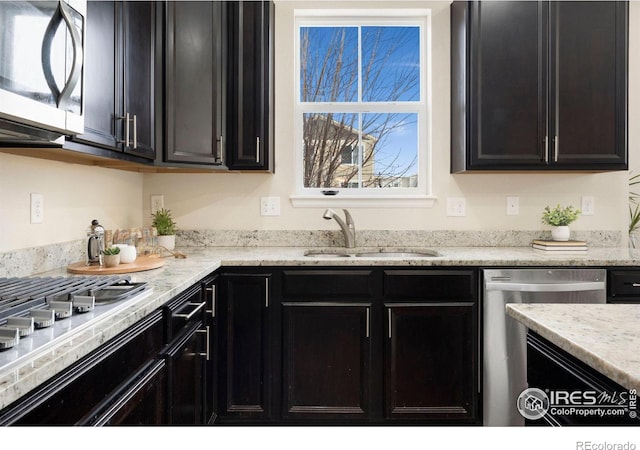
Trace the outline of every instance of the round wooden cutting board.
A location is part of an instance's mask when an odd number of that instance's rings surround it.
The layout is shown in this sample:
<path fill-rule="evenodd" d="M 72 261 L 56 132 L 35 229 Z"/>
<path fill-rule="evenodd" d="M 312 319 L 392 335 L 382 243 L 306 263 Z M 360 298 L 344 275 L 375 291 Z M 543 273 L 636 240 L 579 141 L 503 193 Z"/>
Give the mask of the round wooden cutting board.
<path fill-rule="evenodd" d="M 66 268 L 69 273 L 91 275 L 96 275 L 105 274 L 103 275 L 120 274 L 143 271 L 159 268 L 164 265 L 164 258 L 156 255 L 150 256 L 139 256 L 131 263 L 122 263 L 117 266 L 113 267 L 100 266 L 98 265 L 87 266 L 85 261 L 73 263 Z"/>

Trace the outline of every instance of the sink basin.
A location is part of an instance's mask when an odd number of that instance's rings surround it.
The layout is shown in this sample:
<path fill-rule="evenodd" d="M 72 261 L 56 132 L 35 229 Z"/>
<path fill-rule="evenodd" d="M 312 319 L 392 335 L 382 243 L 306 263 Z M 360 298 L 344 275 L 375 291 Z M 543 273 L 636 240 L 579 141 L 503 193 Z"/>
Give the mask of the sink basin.
<path fill-rule="evenodd" d="M 349 258 L 351 257 L 360 258 L 431 258 L 441 256 L 438 252 L 430 249 L 414 248 L 395 248 L 380 247 L 376 248 L 328 248 L 310 249 L 304 252 L 304 256 L 308 257 L 323 258 Z"/>
<path fill-rule="evenodd" d="M 316 249 L 310 250 L 305 251 L 304 256 L 311 257 L 317 257 L 321 258 L 324 257 L 328 258 L 339 257 L 352 257 L 353 255 L 347 252 L 346 249 Z"/>
<path fill-rule="evenodd" d="M 394 251 L 382 250 L 380 251 L 376 251 L 360 252 L 355 254 L 356 257 L 369 257 L 378 258 L 382 257 L 393 258 L 428 258 L 441 256 L 435 251 L 431 250 L 402 250 Z"/>

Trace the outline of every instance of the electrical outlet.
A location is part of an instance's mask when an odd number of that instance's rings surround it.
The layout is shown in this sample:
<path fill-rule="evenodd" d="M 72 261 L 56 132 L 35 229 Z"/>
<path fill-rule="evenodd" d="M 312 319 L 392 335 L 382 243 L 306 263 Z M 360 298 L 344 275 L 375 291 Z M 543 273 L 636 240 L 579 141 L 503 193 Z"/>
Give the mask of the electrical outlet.
<path fill-rule="evenodd" d="M 506 199 L 506 215 L 518 215 L 519 213 L 519 197 L 515 196 L 507 196 Z"/>
<path fill-rule="evenodd" d="M 594 215 L 595 213 L 595 197 L 591 196 L 582 196 L 581 199 L 581 211 L 582 215 Z"/>
<path fill-rule="evenodd" d="M 44 219 L 44 198 L 42 194 L 30 193 L 30 224 L 39 224 L 43 223 Z"/>
<path fill-rule="evenodd" d="M 151 213 L 154 214 L 158 211 L 164 208 L 164 196 L 162 195 L 152 195 L 151 198 Z"/>
<path fill-rule="evenodd" d="M 447 216 L 466 216 L 466 202 L 465 198 L 461 197 L 448 197 L 447 200 Z"/>
<path fill-rule="evenodd" d="M 261 197 L 261 216 L 280 216 L 280 197 Z"/>

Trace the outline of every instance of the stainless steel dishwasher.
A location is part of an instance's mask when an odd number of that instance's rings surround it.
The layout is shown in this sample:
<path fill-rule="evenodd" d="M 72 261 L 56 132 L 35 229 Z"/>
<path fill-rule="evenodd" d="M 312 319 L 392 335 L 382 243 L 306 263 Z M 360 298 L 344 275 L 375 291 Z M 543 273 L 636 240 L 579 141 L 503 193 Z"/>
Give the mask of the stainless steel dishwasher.
<path fill-rule="evenodd" d="M 507 303 L 606 303 L 606 269 L 593 269 L 524 268 L 520 269 L 483 269 L 483 422 L 485 426 L 513 426 L 524 425 L 524 419 L 519 413 L 516 406 L 517 399 L 521 392 L 528 387 L 526 379 L 526 327 L 507 315 L 504 308 Z"/>

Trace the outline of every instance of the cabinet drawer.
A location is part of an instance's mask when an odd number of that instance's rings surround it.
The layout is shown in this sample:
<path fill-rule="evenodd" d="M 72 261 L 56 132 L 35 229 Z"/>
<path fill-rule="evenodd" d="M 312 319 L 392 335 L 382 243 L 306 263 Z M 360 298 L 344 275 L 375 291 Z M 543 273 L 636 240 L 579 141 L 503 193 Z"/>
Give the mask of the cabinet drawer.
<path fill-rule="evenodd" d="M 474 270 L 385 270 L 383 280 L 383 295 L 385 299 L 413 299 L 417 300 L 464 299 L 475 299 L 477 295 L 477 278 Z"/>
<path fill-rule="evenodd" d="M 373 295 L 374 287 L 374 281 L 371 270 L 348 270 L 339 269 L 335 270 L 306 270 L 284 271 L 282 281 L 282 298 L 309 299 L 360 298 L 368 298 Z"/>
<path fill-rule="evenodd" d="M 609 272 L 609 297 L 615 297 L 636 298 L 640 301 L 640 271 L 636 270 L 613 270 Z"/>

